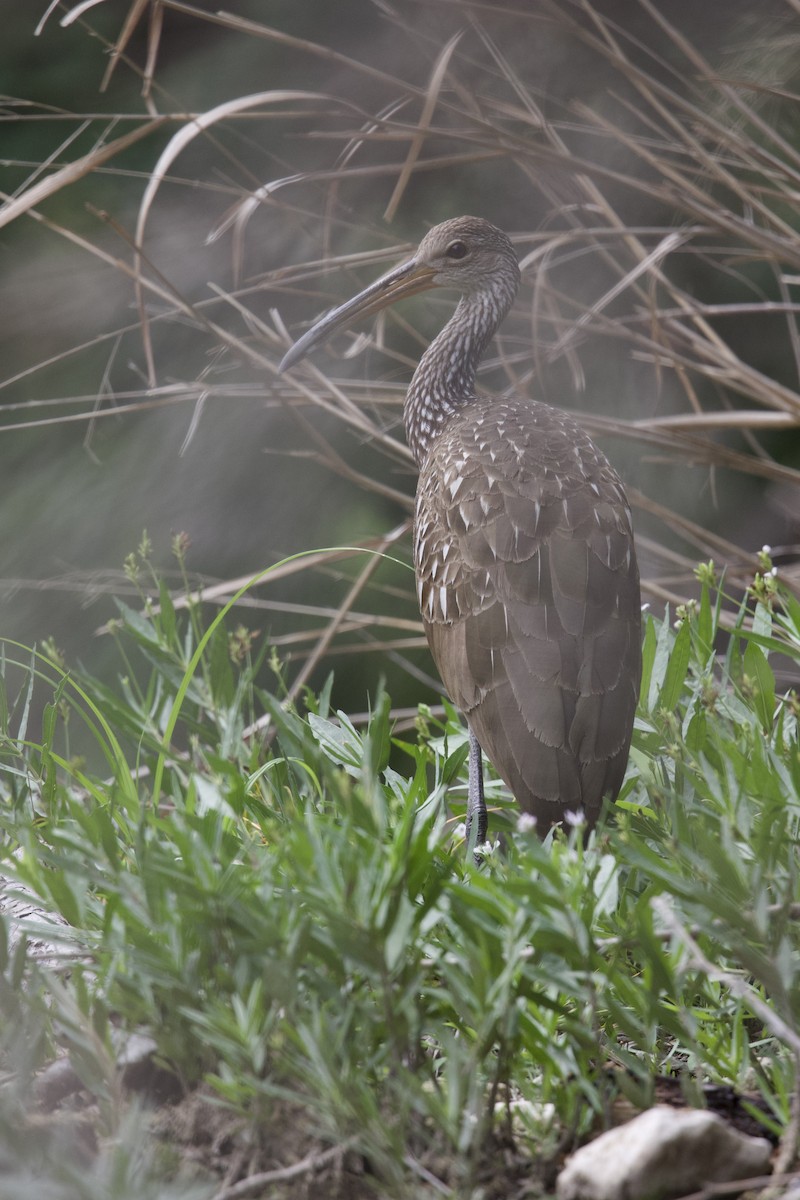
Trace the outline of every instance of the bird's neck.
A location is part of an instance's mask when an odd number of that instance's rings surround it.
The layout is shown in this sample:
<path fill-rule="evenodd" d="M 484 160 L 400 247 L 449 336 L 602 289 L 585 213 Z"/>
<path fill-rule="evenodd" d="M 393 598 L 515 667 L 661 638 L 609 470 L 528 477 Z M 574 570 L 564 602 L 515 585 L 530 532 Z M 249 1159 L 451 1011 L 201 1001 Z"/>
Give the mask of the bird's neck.
<path fill-rule="evenodd" d="M 434 442 L 452 415 L 476 399 L 475 380 L 477 368 L 496 329 L 513 301 L 513 292 L 506 296 L 499 297 L 493 293 L 479 292 L 461 298 L 452 317 L 424 353 L 412 378 L 404 403 L 404 422 L 407 441 L 418 467 L 422 466 Z"/>

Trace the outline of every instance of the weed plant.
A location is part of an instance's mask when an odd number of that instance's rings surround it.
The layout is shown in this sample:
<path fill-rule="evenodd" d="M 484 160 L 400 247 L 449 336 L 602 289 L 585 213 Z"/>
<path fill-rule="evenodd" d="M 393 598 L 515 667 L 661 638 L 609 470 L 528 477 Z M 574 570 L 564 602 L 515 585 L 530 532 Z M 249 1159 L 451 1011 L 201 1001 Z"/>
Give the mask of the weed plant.
<path fill-rule="evenodd" d="M 114 630 L 124 667 L 113 688 L 65 666 L 52 644 L 33 652 L 6 643 L 2 661 L 0 854 L 5 879 L 0 937 L 0 1164 L 7 1198 L 28 1195 L 33 1172 L 47 1197 L 167 1195 L 146 1129 L 120 1088 L 115 1059 L 122 1034 L 146 1031 L 185 1090 L 204 1081 L 262 1145 L 291 1117 L 309 1144 L 345 1147 L 368 1163 L 380 1195 L 472 1194 L 488 1147 L 512 1133 L 517 1150 L 542 1165 L 569 1139 L 607 1122 L 619 1092 L 646 1106 L 659 1076 L 677 1076 L 690 1103 L 701 1103 L 704 1082 L 727 1083 L 758 1101 L 757 1117 L 778 1134 L 789 1124 L 800 1056 L 800 947 L 798 698 L 776 691 L 774 661 L 800 662 L 800 604 L 775 578 L 765 552 L 761 570 L 731 621 L 711 562 L 699 568 L 700 601 L 665 619 L 646 618 L 642 693 L 628 775 L 612 817 L 586 840 L 579 813 L 543 842 L 495 781 L 489 784 L 493 845 L 477 869 L 463 852 L 465 732 L 454 711 L 441 720 L 420 709 L 416 736 L 394 736 L 389 697 L 379 688 L 363 728 L 330 709 L 331 682 L 297 706 L 285 702 L 280 661 L 252 633 L 195 603 L 177 613 L 166 588 L 140 611 L 121 604 Z M 97 1107 L 105 1149 L 83 1173 L 27 1117 L 35 1072 L 64 1049 Z M 127 562 L 128 577 L 141 583 L 150 572 L 147 540 Z M 40 733 L 30 727 L 35 697 L 49 696 Z M 210 1195 L 178 1175 L 175 1195 Z M 255 715 L 267 712 L 271 724 L 247 735 Z M 275 686 L 260 683 L 267 658 Z"/>

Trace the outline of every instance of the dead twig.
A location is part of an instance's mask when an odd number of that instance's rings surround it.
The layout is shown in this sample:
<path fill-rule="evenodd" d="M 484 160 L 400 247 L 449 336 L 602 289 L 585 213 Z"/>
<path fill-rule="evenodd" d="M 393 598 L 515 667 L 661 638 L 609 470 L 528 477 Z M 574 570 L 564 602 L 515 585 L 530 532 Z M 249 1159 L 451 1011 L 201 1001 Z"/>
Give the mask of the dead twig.
<path fill-rule="evenodd" d="M 265 1188 L 274 1184 L 287 1182 L 309 1174 L 314 1174 L 330 1164 L 334 1163 L 356 1144 L 356 1139 L 352 1138 L 340 1145 L 317 1153 L 311 1153 L 301 1160 L 289 1166 L 255 1174 L 233 1185 L 226 1187 L 215 1193 L 213 1200 L 245 1200 L 246 1197 L 255 1196 Z"/>

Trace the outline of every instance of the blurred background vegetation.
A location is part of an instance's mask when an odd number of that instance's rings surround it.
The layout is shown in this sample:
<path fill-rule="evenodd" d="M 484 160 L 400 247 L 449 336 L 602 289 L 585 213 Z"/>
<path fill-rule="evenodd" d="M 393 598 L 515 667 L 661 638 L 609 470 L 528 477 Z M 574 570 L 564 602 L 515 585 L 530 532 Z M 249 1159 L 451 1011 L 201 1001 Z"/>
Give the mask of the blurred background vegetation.
<path fill-rule="evenodd" d="M 225 9 L 158 0 L 22 6 L 5 0 L 0 231 L 2 375 L 0 382 L 0 624 L 3 634 L 29 643 L 51 634 L 67 656 L 106 671 L 111 639 L 95 637 L 129 587 L 122 564 L 148 529 L 156 563 L 184 586 L 169 549 L 176 533 L 188 534 L 191 581 L 215 586 L 214 603 L 231 596 L 233 580 L 297 552 L 366 541 L 408 560 L 407 520 L 414 479 L 399 427 L 403 389 L 422 347 L 450 310 L 450 298 L 416 300 L 386 318 L 375 340 L 339 342 L 287 381 L 274 372 L 291 335 L 405 254 L 432 223 L 463 212 L 483 215 L 512 233 L 525 268 L 525 287 L 482 377 L 489 388 L 513 387 L 579 412 L 621 470 L 632 495 L 647 597 L 655 608 L 690 595 L 698 557 L 726 564 L 731 588 L 750 578 L 763 542 L 791 588 L 797 583 L 800 349 L 796 320 L 800 274 L 800 26 L 791 0 L 707 6 L 676 0 L 602 0 L 597 4 L 390 0 L 229 0 Z M 335 705 L 357 710 L 380 672 L 399 707 L 435 697 L 407 570 L 363 558 L 297 565 L 252 595 L 243 621 L 294 660 L 337 666 Z"/>

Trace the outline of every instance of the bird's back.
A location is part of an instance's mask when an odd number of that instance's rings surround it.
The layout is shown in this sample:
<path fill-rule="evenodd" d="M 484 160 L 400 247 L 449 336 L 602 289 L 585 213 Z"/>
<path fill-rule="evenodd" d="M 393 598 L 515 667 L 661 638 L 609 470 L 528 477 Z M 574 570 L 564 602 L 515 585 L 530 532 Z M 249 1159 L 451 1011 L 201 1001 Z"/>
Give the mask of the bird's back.
<path fill-rule="evenodd" d="M 431 651 L 451 700 L 464 712 L 472 731 L 523 809 L 537 816 L 542 833 L 568 810 L 582 810 L 591 825 L 597 819 L 604 796 L 616 797 L 624 776 L 641 673 L 641 605 L 630 513 L 621 482 L 607 460 L 576 422 L 561 412 L 527 398 L 476 398 L 452 416 L 431 446 L 421 470 L 417 494 L 414 545 L 420 606 Z"/>

